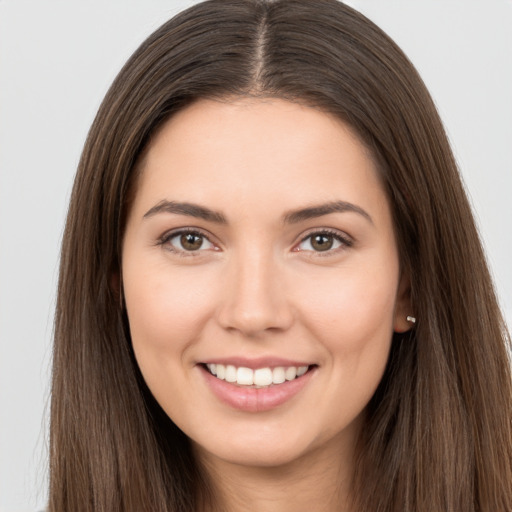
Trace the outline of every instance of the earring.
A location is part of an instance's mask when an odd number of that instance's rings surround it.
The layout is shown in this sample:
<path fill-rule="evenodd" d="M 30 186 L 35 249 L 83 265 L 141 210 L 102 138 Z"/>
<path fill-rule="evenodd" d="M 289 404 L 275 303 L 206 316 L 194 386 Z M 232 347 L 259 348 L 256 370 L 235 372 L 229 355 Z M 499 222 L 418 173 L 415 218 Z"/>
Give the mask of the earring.
<path fill-rule="evenodd" d="M 412 316 L 407 316 L 406 320 L 411 323 L 414 324 L 416 323 L 416 318 Z"/>

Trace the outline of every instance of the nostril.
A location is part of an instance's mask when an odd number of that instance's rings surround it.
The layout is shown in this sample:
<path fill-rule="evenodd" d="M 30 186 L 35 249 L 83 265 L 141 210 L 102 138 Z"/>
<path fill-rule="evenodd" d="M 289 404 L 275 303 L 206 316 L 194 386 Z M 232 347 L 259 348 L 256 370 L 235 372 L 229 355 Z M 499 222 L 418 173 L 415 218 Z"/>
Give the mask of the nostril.
<path fill-rule="evenodd" d="M 224 329 L 233 332 L 238 332 L 248 337 L 255 338 L 265 333 L 279 333 L 289 328 L 293 322 L 293 317 L 286 304 L 277 305 L 267 301 L 264 303 L 255 303 L 255 301 L 245 301 L 241 300 L 233 304 L 225 305 L 218 318 L 221 325 Z"/>

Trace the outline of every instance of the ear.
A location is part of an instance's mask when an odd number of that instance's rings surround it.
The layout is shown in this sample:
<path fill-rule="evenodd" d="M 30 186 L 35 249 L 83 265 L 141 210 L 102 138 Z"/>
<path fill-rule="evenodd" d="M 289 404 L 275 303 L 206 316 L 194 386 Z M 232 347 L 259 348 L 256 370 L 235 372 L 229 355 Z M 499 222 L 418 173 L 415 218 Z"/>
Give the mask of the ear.
<path fill-rule="evenodd" d="M 408 275 L 402 274 L 398 287 L 397 292 L 395 306 L 393 328 L 394 332 L 399 333 L 403 333 L 409 331 L 412 327 L 415 324 L 407 319 L 415 315 L 412 309 L 410 289 L 410 280 Z"/>

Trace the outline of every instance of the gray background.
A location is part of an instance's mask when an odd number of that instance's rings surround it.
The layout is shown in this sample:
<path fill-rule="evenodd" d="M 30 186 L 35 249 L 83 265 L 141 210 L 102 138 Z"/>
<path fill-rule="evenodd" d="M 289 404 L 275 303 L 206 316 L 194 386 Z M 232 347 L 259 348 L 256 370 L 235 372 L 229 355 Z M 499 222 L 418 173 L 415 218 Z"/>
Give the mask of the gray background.
<path fill-rule="evenodd" d="M 117 71 L 140 42 L 170 16 L 196 2 L 181 0 L 93 0 L 78 2 L 47 0 L 0 0 L 0 512 L 34 511 L 44 506 L 46 498 L 47 417 L 52 327 L 59 247 L 72 179 L 86 134 L 102 97 Z M 512 318 L 512 0 L 354 0 L 347 2 L 375 21 L 398 42 L 416 65 L 432 93 L 447 128 L 473 204 L 506 317 L 510 325 Z"/>

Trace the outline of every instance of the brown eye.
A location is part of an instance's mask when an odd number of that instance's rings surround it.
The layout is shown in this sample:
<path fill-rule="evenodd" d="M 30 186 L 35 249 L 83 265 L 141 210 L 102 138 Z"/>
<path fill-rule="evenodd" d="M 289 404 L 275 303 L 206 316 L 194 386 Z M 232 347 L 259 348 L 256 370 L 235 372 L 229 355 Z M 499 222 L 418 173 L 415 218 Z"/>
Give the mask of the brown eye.
<path fill-rule="evenodd" d="M 187 253 L 198 252 L 205 250 L 211 250 L 215 248 L 214 244 L 212 244 L 206 236 L 194 231 L 184 231 L 172 234 L 164 238 L 162 242 L 165 246 L 173 252 L 180 253 L 183 255 Z"/>
<path fill-rule="evenodd" d="M 334 253 L 338 249 L 345 247 L 350 247 L 352 244 L 351 240 L 340 234 L 335 233 L 331 233 L 328 231 L 320 232 L 313 233 L 303 239 L 299 245 L 298 245 L 296 250 L 301 251 L 305 251 L 313 253 L 320 253 L 322 252 L 327 253 L 331 252 Z"/>
<path fill-rule="evenodd" d="M 191 233 L 187 233 L 180 236 L 180 241 L 181 245 L 185 250 L 190 251 L 195 251 L 200 249 L 203 243 L 203 237 L 199 235 Z"/>
<path fill-rule="evenodd" d="M 332 235 L 324 234 L 318 234 L 311 237 L 311 245 L 314 250 L 319 251 L 326 251 L 332 248 L 334 244 L 334 238 Z"/>

